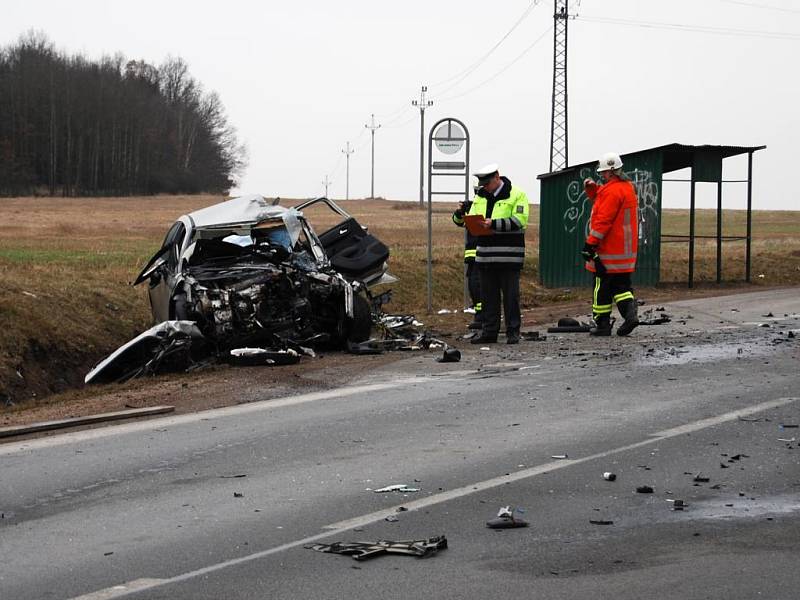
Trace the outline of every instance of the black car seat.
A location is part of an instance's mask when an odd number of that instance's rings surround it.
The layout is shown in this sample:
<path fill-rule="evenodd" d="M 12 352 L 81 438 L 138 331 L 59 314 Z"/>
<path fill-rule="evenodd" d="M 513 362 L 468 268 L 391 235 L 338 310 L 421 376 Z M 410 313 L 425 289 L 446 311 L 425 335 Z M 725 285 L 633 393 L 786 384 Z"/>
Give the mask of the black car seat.
<path fill-rule="evenodd" d="M 360 278 L 378 271 L 389 256 L 389 249 L 379 240 L 365 231 L 353 217 L 321 234 L 320 240 L 333 267 L 347 277 Z"/>

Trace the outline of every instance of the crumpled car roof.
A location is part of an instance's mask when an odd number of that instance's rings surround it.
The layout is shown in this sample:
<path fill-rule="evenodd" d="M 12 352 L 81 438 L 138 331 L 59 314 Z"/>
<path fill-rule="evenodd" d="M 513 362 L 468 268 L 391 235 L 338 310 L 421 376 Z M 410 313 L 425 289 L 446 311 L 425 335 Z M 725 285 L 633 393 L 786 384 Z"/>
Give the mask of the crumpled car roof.
<path fill-rule="evenodd" d="M 302 214 L 292 208 L 275 205 L 260 195 L 247 195 L 228 200 L 190 213 L 186 216 L 191 218 L 196 228 L 202 228 L 235 224 L 256 223 L 266 219 L 279 218 L 286 220 L 287 216 L 295 216 Z"/>

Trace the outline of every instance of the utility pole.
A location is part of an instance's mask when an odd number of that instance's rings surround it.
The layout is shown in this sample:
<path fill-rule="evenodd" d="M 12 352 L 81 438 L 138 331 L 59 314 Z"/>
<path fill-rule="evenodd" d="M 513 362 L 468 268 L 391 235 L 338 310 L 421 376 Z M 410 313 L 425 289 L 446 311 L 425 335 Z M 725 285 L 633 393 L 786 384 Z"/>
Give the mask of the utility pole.
<path fill-rule="evenodd" d="M 420 174 L 420 192 L 419 201 L 421 209 L 424 205 L 424 125 L 425 108 L 433 106 L 433 101 L 426 99 L 427 87 L 423 85 L 421 88 L 420 97 L 419 101 L 415 100 L 412 101 L 412 105 L 420 109 Z"/>
<path fill-rule="evenodd" d="M 349 200 L 349 165 L 350 155 L 356 151 L 350 148 L 350 142 L 348 141 L 345 149 L 342 150 L 342 152 L 346 157 L 346 199 Z"/>
<path fill-rule="evenodd" d="M 554 39 L 551 131 L 550 172 L 562 169 L 568 166 L 568 133 L 567 70 L 568 26 L 569 15 L 568 10 L 568 0 L 554 0 Z"/>
<path fill-rule="evenodd" d="M 375 131 L 381 127 L 381 125 L 375 123 L 375 117 L 373 113 L 371 116 L 371 124 L 365 124 L 365 128 L 369 129 L 371 132 L 371 189 L 370 199 L 375 199 L 374 184 L 374 175 L 375 155 L 374 151 Z"/>
<path fill-rule="evenodd" d="M 329 177 L 330 176 L 326 175 L 321 183 L 323 184 L 325 191 L 324 197 L 328 198 L 328 190 L 329 186 L 332 182 L 329 179 Z"/>

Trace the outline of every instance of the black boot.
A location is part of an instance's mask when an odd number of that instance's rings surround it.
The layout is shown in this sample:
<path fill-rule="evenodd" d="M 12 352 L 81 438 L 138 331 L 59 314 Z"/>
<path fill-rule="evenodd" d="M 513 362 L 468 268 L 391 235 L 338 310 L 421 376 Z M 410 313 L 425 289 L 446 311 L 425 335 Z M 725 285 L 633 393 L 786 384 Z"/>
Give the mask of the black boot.
<path fill-rule="evenodd" d="M 612 328 L 610 317 L 610 315 L 605 314 L 595 316 L 595 326 L 590 328 L 590 335 L 595 336 L 610 336 Z"/>
<path fill-rule="evenodd" d="M 637 305 L 635 299 L 628 299 L 617 304 L 617 307 L 625 322 L 619 328 L 618 326 L 617 335 L 622 336 L 627 336 L 639 325 Z"/>

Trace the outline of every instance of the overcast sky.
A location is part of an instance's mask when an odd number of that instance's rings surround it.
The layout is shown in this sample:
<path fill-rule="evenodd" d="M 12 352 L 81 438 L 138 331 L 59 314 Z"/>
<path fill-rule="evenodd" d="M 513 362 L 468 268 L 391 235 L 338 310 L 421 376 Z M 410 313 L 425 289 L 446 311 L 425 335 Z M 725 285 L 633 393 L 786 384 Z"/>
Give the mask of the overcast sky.
<path fill-rule="evenodd" d="M 370 193 L 370 136 L 364 127 L 373 112 L 382 127 L 376 133 L 375 194 L 394 199 L 416 199 L 419 193 L 419 111 L 410 105 L 424 83 L 434 104 L 426 113 L 426 126 L 449 115 L 465 121 L 472 136 L 472 168 L 493 161 L 536 202 L 540 191 L 536 176 L 549 170 L 553 0 L 540 1 L 495 51 L 465 77 L 454 77 L 486 55 L 533 3 L 529 0 L 451 0 L 388 2 L 360 0 L 163 1 L 142 0 L 132 3 L 92 0 L 4 0 L 0 36 L 6 45 L 31 28 L 45 32 L 60 49 L 94 58 L 117 52 L 158 65 L 168 54 L 184 57 L 197 80 L 220 94 L 231 121 L 249 148 L 249 165 L 238 192 L 297 198 L 321 195 L 326 174 L 332 181 L 330 196 L 345 196 L 345 145 L 349 140 L 356 151 L 350 158 L 350 197 L 365 197 Z M 569 163 L 591 161 L 609 149 L 622 153 L 673 142 L 695 144 L 768 145 L 755 156 L 755 208 L 795 209 L 800 139 L 798 56 L 800 49 L 800 0 L 583 0 L 571 8 L 580 16 L 569 23 Z M 688 206 L 688 185 L 675 183 L 665 189 L 665 206 Z M 725 160 L 725 177 L 735 179 L 746 176 L 746 160 Z M 743 186 L 728 184 L 726 207 L 744 207 Z M 701 205 L 714 204 L 713 189 L 700 191 Z M 641 23 L 667 23 L 681 26 L 670 29 L 647 27 Z M 638 22 L 620 24 L 597 19 Z"/>

